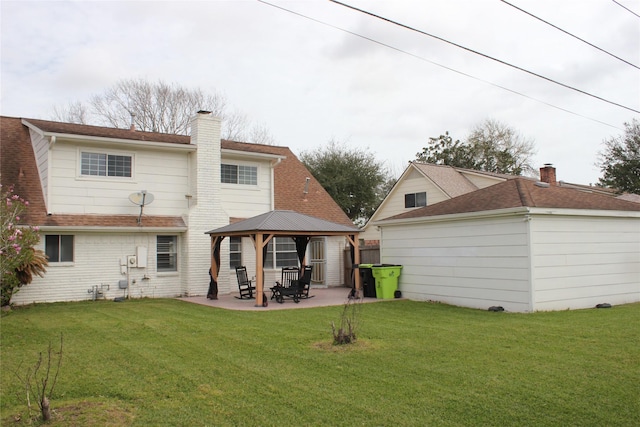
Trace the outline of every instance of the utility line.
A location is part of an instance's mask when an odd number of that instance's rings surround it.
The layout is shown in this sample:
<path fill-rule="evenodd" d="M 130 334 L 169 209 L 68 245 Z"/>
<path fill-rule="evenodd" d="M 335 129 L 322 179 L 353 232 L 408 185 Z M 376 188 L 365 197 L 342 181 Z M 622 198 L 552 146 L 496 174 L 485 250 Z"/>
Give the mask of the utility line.
<path fill-rule="evenodd" d="M 616 0 L 612 0 L 614 3 L 625 9 L 634 15 L 640 18 L 640 15 L 635 12 L 627 7 L 623 5 L 617 1 Z"/>
<path fill-rule="evenodd" d="M 550 103 L 523 93 L 489 81 L 435 62 L 418 55 L 406 51 L 388 44 L 337 26 L 308 16 L 269 2 L 264 0 L 255 0 L 261 3 L 303 18 L 340 31 L 371 42 L 431 64 L 463 76 L 468 77 L 481 82 L 506 91 L 523 97 L 550 107 L 603 125 L 619 130 L 624 130 L 619 127 L 591 117 L 586 116 L 581 114 Z"/>
<path fill-rule="evenodd" d="M 590 93 L 585 91 L 544 76 L 507 62 L 490 56 L 450 41 L 441 37 L 437 36 L 395 21 L 335 0 L 328 0 L 334 3 L 387 22 L 395 25 L 436 39 L 494 61 L 518 70 L 558 85 L 577 92 L 599 100 L 619 107 L 636 113 L 640 113 L 640 111 Z"/>
<path fill-rule="evenodd" d="M 640 70 L 640 67 L 601 48 L 577 36 L 531 13 L 505 0 L 499 0 L 502 2 L 532 17 L 562 32 L 602 52 L 627 64 L 635 68 Z"/>

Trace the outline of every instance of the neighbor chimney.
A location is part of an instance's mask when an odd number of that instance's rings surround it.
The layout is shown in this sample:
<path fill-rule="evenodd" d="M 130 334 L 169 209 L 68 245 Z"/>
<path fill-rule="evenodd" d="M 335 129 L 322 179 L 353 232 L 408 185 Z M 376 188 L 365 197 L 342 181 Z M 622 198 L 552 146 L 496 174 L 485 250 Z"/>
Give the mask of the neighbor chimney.
<path fill-rule="evenodd" d="M 132 111 L 130 114 L 131 118 L 130 131 L 134 131 L 136 130 L 135 123 L 135 115 Z"/>
<path fill-rule="evenodd" d="M 547 162 L 540 170 L 540 180 L 549 184 L 553 186 L 557 185 L 556 180 L 556 168 L 551 164 Z"/>

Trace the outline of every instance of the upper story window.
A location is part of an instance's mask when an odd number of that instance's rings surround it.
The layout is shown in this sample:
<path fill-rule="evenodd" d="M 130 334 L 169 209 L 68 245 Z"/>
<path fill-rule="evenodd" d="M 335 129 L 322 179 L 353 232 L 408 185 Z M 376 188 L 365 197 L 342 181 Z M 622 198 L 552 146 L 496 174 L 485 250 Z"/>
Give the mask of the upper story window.
<path fill-rule="evenodd" d="M 45 253 L 48 257 L 48 261 L 52 263 L 65 262 L 74 262 L 74 235 L 45 235 Z"/>
<path fill-rule="evenodd" d="M 421 192 L 417 193 L 413 193 L 405 194 L 405 208 L 421 207 L 427 205 L 427 201 L 426 192 Z"/>
<path fill-rule="evenodd" d="M 221 166 L 221 182 L 224 183 L 251 185 L 257 185 L 257 167 L 254 166 L 223 164 Z"/>
<path fill-rule="evenodd" d="M 127 155 L 115 155 L 103 153 L 81 152 L 81 175 L 90 176 L 121 177 L 132 177 L 132 157 Z"/>

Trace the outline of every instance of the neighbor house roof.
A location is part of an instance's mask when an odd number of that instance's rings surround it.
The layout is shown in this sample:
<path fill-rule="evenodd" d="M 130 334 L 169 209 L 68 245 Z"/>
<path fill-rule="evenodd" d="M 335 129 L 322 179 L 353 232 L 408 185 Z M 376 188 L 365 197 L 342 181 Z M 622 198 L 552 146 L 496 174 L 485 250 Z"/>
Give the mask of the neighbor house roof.
<path fill-rule="evenodd" d="M 524 178 L 514 178 L 501 183 L 428 206 L 384 219 L 389 220 L 415 218 L 442 215 L 476 212 L 522 207 L 552 208 L 561 209 L 608 210 L 631 211 L 640 211 L 640 204 L 601 194 L 589 193 L 574 189 L 555 186 L 537 182 Z"/>
<path fill-rule="evenodd" d="M 441 165 L 413 162 L 413 165 L 443 191 L 448 196 L 451 198 L 477 190 L 478 188 L 455 168 L 447 165 Z"/>
<path fill-rule="evenodd" d="M 117 226 L 126 227 L 137 223 L 137 215 L 58 215 L 47 216 L 46 208 L 35 158 L 32 147 L 29 130 L 22 122 L 22 118 L 0 117 L 0 176 L 3 185 L 15 185 L 15 192 L 30 202 L 29 214 L 24 219 L 26 223 L 48 226 L 77 226 L 106 227 Z M 222 151 L 229 150 L 272 155 L 281 159 L 280 163 L 274 167 L 274 199 L 275 209 L 295 211 L 352 227 L 352 222 L 313 176 L 287 147 L 264 145 L 222 140 L 221 145 Z M 56 122 L 36 119 L 23 119 L 44 133 L 60 135 L 76 135 L 137 141 L 147 141 L 171 144 L 189 145 L 191 141 L 189 136 L 177 135 Z M 187 227 L 181 217 L 144 216 L 143 227 Z M 310 178 L 306 194 L 305 187 L 307 177 Z"/>

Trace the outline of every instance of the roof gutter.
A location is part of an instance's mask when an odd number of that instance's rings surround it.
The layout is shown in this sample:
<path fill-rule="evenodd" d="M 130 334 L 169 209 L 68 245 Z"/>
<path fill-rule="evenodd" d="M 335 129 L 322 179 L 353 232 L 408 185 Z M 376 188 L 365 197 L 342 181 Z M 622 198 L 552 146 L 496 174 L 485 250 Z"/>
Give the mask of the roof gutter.
<path fill-rule="evenodd" d="M 593 217 L 640 218 L 640 211 L 634 211 L 606 210 L 574 209 L 559 208 L 527 207 L 516 207 L 514 208 L 498 209 L 494 210 L 441 215 L 425 216 L 410 218 L 380 220 L 373 223 L 373 225 L 380 226 L 389 226 L 411 224 L 453 221 L 460 221 L 470 219 L 494 218 L 501 217 L 521 215 L 541 215 Z"/>
<path fill-rule="evenodd" d="M 374 222 L 373 225 L 378 226 L 392 225 L 411 224 L 429 222 L 434 222 L 455 221 L 464 220 L 472 218 L 476 219 L 483 218 L 493 218 L 501 216 L 509 216 L 527 214 L 532 212 L 529 207 L 517 207 L 513 208 L 501 209 L 488 211 L 470 212 L 451 214 L 442 215 L 424 216 L 411 218 L 391 219 L 386 219 Z"/>
<path fill-rule="evenodd" d="M 39 230 L 42 232 L 51 231 L 55 231 L 59 232 L 63 231 L 68 232 L 103 232 L 108 233 L 123 232 L 132 233 L 130 232 L 141 233 L 147 233 L 170 232 L 178 233 L 185 232 L 189 229 L 186 226 L 182 227 L 111 227 L 89 226 L 39 226 Z"/>
<path fill-rule="evenodd" d="M 142 140 L 91 136 L 87 135 L 69 134 L 43 131 L 36 126 L 23 119 L 22 123 L 30 129 L 36 132 L 42 136 L 50 138 L 50 146 L 56 143 L 57 139 L 73 141 L 80 141 L 84 143 L 102 144 L 106 143 L 113 144 L 119 144 L 129 146 L 135 146 L 157 148 L 172 151 L 180 151 L 193 152 L 197 150 L 197 146 L 190 144 L 183 144 L 167 142 L 141 141 Z"/>
<path fill-rule="evenodd" d="M 225 149 L 221 149 L 221 153 L 230 156 L 252 158 L 259 158 L 270 159 L 273 161 L 277 161 L 274 166 L 287 157 L 286 156 L 278 155 L 277 154 L 261 153 L 245 151 L 237 150 Z"/>

